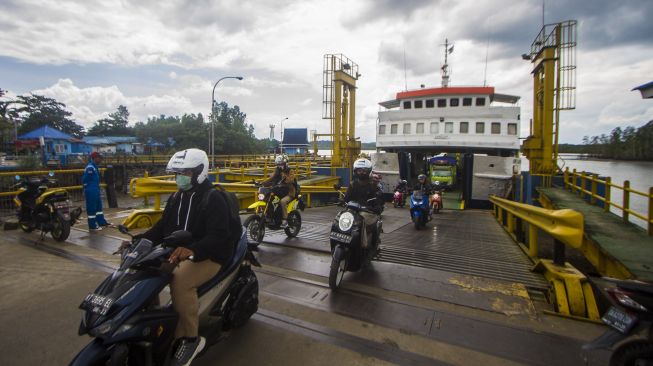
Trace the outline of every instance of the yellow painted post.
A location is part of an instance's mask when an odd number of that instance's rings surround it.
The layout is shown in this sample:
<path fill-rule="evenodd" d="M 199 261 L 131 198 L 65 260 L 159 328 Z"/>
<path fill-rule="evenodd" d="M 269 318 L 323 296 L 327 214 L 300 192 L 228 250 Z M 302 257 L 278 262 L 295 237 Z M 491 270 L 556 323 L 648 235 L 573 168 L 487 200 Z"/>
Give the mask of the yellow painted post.
<path fill-rule="evenodd" d="M 604 209 L 605 213 L 610 211 L 611 197 L 611 177 L 606 177 L 605 184 L 605 200 Z"/>
<path fill-rule="evenodd" d="M 591 185 L 591 196 L 590 203 L 592 204 L 596 204 L 597 188 L 598 175 L 597 174 L 593 174 L 592 176 Z"/>
<path fill-rule="evenodd" d="M 245 179 L 244 180 L 245 175 L 245 171 L 243 166 L 241 164 L 241 168 L 240 170 L 241 176 L 240 180 L 242 183 Z"/>
<path fill-rule="evenodd" d="M 312 173 L 312 169 L 311 162 L 309 159 L 308 164 L 308 172 L 307 174 L 308 178 L 311 178 Z"/>
<path fill-rule="evenodd" d="M 144 207 L 148 207 L 149 205 L 149 203 L 148 196 L 144 196 Z M 150 177 L 149 176 L 149 172 L 146 170 L 144 173 L 144 178 Z"/>
<path fill-rule="evenodd" d="M 312 207 L 311 206 L 311 195 L 309 192 L 307 195 L 307 201 L 306 203 L 308 208 Z"/>
<path fill-rule="evenodd" d="M 564 173 L 563 171 L 564 183 L 564 188 L 566 188 L 567 189 L 569 185 L 568 178 L 569 180 L 569 167 L 566 167 Z"/>
<path fill-rule="evenodd" d="M 160 194 L 156 194 L 158 195 L 155 195 L 154 208 L 156 210 L 160 210 L 161 208 L 161 199 Z"/>
<path fill-rule="evenodd" d="M 629 220 L 629 216 L 628 209 L 629 211 L 630 191 L 630 181 L 626 180 L 625 182 L 624 180 L 623 197 L 623 221 L 627 224 Z"/>
<path fill-rule="evenodd" d="M 572 180 L 572 186 L 571 184 L 572 192 L 576 193 L 576 180 L 577 172 L 575 168 L 573 169 Z"/>
<path fill-rule="evenodd" d="M 580 198 L 583 199 L 584 199 L 585 195 L 584 190 L 585 192 L 586 182 L 586 174 L 584 170 L 582 173 L 581 171 L 581 175 L 580 192 Z"/>
<path fill-rule="evenodd" d="M 650 221 L 653 220 L 653 187 L 649 187 L 648 192 L 648 235 L 653 235 L 653 222 Z"/>
<path fill-rule="evenodd" d="M 538 256 L 538 243 L 537 228 L 534 224 L 529 224 L 528 231 L 529 256 L 532 258 L 537 258 Z"/>
<path fill-rule="evenodd" d="M 514 216 L 510 213 L 508 211 L 506 216 L 507 222 L 507 231 L 512 234 L 514 234 Z"/>

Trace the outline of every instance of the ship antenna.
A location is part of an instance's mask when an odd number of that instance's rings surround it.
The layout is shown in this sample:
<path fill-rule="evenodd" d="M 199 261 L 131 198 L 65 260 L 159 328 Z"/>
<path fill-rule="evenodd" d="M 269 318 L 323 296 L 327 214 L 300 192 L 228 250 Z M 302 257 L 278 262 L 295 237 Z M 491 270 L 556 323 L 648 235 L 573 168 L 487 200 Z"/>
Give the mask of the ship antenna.
<path fill-rule="evenodd" d="M 485 88 L 486 84 L 487 74 L 488 56 L 490 39 L 489 38 L 489 34 L 488 37 L 486 47 L 485 67 L 484 74 L 484 78 L 483 85 Z"/>
<path fill-rule="evenodd" d="M 445 57 L 444 64 L 441 69 L 442 69 L 442 87 L 448 87 L 449 83 L 448 64 L 447 62 L 448 58 L 448 54 L 452 53 L 454 48 L 452 43 L 451 47 L 449 47 L 448 39 L 445 39 Z"/>
<path fill-rule="evenodd" d="M 405 91 L 407 91 L 407 79 L 406 62 L 406 55 L 405 44 L 404 47 L 404 68 L 405 86 Z"/>

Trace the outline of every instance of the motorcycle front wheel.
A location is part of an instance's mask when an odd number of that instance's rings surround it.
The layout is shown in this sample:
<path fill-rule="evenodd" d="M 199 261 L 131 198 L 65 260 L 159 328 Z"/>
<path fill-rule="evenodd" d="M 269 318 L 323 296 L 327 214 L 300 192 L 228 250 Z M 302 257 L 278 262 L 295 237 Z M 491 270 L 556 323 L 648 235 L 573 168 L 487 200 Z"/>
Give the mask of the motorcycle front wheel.
<path fill-rule="evenodd" d="M 284 230 L 288 237 L 296 237 L 299 232 L 301 228 L 302 222 L 301 216 L 298 211 L 294 210 L 288 213 L 287 222 L 288 226 Z"/>
<path fill-rule="evenodd" d="M 610 366 L 623 365 L 627 366 L 646 365 L 653 361 L 653 343 L 649 342 L 638 342 L 623 347 L 615 352 L 610 361 Z"/>
<path fill-rule="evenodd" d="M 57 241 L 61 242 L 66 240 L 70 233 L 70 223 L 66 220 L 59 216 L 55 220 L 53 228 L 51 232 L 52 237 Z"/>
<path fill-rule="evenodd" d="M 34 227 L 28 224 L 21 223 L 19 226 L 20 226 L 21 230 L 22 230 L 27 233 L 29 233 L 33 231 L 34 229 Z"/>
<path fill-rule="evenodd" d="M 344 257 L 344 250 L 340 247 L 336 247 L 333 255 L 331 264 L 330 268 L 329 279 L 329 287 L 334 290 L 339 287 L 344 276 L 346 269 L 346 261 Z"/>
<path fill-rule="evenodd" d="M 264 222 L 265 218 L 261 216 L 255 215 L 251 215 L 244 221 L 243 225 L 247 231 L 247 236 L 250 241 L 259 244 L 261 243 L 265 234 L 265 226 Z"/>

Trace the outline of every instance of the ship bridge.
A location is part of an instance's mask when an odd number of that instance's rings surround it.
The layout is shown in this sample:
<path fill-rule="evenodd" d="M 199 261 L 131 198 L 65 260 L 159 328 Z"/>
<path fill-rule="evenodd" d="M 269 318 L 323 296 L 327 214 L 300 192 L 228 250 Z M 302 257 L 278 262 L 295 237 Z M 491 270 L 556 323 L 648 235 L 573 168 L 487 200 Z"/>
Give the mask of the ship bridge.
<path fill-rule="evenodd" d="M 390 152 L 462 152 L 485 153 L 492 155 L 512 155 L 519 150 L 520 108 L 516 104 L 519 100 L 518 96 L 496 93 L 494 87 L 471 87 L 447 87 L 425 88 L 397 93 L 395 98 L 378 104 L 387 110 L 379 111 L 377 131 L 377 148 Z"/>

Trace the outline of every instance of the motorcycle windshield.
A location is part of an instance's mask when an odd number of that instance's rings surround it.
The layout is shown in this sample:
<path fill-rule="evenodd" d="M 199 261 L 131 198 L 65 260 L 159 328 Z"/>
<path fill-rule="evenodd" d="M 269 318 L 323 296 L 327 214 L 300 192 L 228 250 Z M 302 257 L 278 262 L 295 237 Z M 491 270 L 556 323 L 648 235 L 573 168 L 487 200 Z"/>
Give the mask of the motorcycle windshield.
<path fill-rule="evenodd" d="M 123 262 L 121 265 L 120 269 L 124 270 L 128 268 L 139 261 L 147 256 L 152 250 L 153 245 L 152 242 L 146 239 L 141 239 L 133 250 L 128 253 L 125 257 Z"/>
<path fill-rule="evenodd" d="M 412 196 L 413 194 L 413 198 L 418 201 L 423 199 L 423 194 L 421 190 L 414 190 Z"/>

